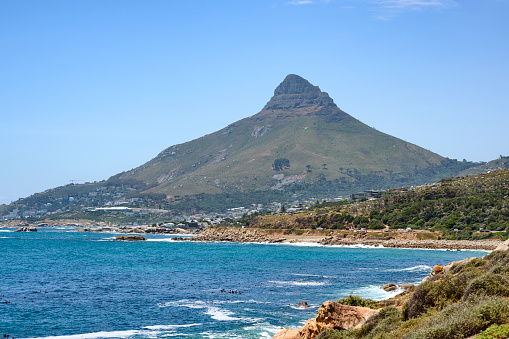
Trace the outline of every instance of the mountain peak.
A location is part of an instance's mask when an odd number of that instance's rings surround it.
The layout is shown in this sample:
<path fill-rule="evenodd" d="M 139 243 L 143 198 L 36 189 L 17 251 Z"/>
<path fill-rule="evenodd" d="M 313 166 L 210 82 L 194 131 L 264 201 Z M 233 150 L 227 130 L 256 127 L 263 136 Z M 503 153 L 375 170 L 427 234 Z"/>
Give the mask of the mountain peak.
<path fill-rule="evenodd" d="M 273 110 L 278 110 L 293 111 L 292 115 L 309 114 L 319 108 L 328 107 L 336 107 L 333 101 L 326 92 L 322 92 L 319 87 L 313 85 L 305 79 L 295 74 L 289 74 L 279 86 L 274 90 L 274 95 L 266 105 L 262 111 Z M 303 109 L 306 111 L 298 112 Z"/>
<path fill-rule="evenodd" d="M 289 74 L 279 86 L 275 89 L 274 94 L 275 96 L 279 95 L 288 94 L 293 94 L 314 93 L 319 93 L 321 92 L 318 86 L 313 86 L 310 82 L 303 78 L 297 75 L 293 74 Z"/>

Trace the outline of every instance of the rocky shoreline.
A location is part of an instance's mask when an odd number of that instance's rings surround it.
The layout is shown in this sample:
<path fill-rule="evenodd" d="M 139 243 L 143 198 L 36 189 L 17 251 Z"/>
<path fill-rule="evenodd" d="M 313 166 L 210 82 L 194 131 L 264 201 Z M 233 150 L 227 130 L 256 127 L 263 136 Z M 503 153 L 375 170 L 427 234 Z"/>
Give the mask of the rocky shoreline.
<path fill-rule="evenodd" d="M 470 250 L 494 250 L 503 242 L 499 240 L 431 240 L 399 239 L 395 236 L 386 238 L 362 237 L 346 236 L 344 234 L 332 236 L 302 236 L 292 235 L 270 234 L 260 229 L 224 228 L 209 228 L 195 236 L 190 238 L 176 238 L 173 240 L 201 241 L 220 242 L 220 241 L 233 242 L 274 243 L 296 243 L 311 242 L 323 245 L 358 246 L 366 246 L 394 248 L 438 249 L 455 250 L 469 249 Z"/>
<path fill-rule="evenodd" d="M 474 250 L 494 250 L 503 242 L 499 240 L 419 240 L 397 239 L 393 238 L 389 239 L 358 238 L 360 239 L 334 237 L 326 237 L 318 243 L 325 245 L 345 245 L 349 246 L 356 245 L 374 246 L 376 247 L 381 246 L 389 248 L 407 248 L 430 249 L 436 249 L 459 250 L 465 249 Z"/>

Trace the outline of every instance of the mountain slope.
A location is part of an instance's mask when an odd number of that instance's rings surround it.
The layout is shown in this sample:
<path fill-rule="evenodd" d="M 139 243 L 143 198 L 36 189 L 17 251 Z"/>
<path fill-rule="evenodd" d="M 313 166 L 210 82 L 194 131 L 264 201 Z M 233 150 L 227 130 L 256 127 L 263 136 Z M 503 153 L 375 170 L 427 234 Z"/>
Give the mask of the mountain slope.
<path fill-rule="evenodd" d="M 368 189 L 380 189 L 424 184 L 453 176 L 478 164 L 448 159 L 420 147 L 371 128 L 338 108 L 328 94 L 297 75 L 288 75 L 274 91 L 274 95 L 259 113 L 236 122 L 218 131 L 191 141 L 169 147 L 147 163 L 129 171 L 120 173 L 104 181 L 82 185 L 68 185 L 32 195 L 7 206 L 0 206 L 0 216 L 17 209 L 19 215 L 41 215 L 79 210 L 118 202 L 136 206 L 164 208 L 177 213 L 185 211 L 201 211 L 214 212 L 247 204 L 292 201 L 298 199 L 334 197 Z"/>
<path fill-rule="evenodd" d="M 429 180 L 437 170 L 426 176 L 420 172 L 433 168 L 437 168 L 451 161 L 420 147 L 380 132 L 364 124 L 338 108 L 328 94 L 297 75 L 288 75 L 276 89 L 272 98 L 259 113 L 234 123 L 221 130 L 189 142 L 167 148 L 148 163 L 114 177 L 121 180 L 133 179 L 144 182 L 152 187 L 148 192 L 159 192 L 171 197 L 202 193 L 218 193 L 226 191 L 241 191 L 283 189 L 294 183 L 313 184 L 319 181 L 333 181 L 340 186 L 360 186 L 363 177 L 387 179 L 400 175 L 406 176 L 417 175 L 419 181 Z M 289 168 L 278 171 L 273 168 L 275 159 L 289 159 Z"/>

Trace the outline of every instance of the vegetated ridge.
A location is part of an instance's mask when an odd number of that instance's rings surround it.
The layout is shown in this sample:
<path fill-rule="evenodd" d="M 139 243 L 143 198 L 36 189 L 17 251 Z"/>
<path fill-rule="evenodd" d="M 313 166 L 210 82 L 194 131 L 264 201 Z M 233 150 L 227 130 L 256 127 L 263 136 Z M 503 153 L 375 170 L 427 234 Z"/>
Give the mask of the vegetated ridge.
<path fill-rule="evenodd" d="M 292 229 L 290 230 L 319 228 L 328 229 L 363 228 L 368 229 L 397 229 L 401 228 L 422 229 L 440 232 L 442 238 L 453 240 L 472 239 L 484 239 L 494 237 L 505 239 L 509 238 L 509 168 L 498 171 L 474 176 L 443 179 L 437 183 L 426 185 L 412 189 L 404 188 L 389 190 L 378 199 L 360 202 L 328 202 L 314 205 L 310 210 L 294 213 L 255 216 L 246 222 L 250 227 Z"/>

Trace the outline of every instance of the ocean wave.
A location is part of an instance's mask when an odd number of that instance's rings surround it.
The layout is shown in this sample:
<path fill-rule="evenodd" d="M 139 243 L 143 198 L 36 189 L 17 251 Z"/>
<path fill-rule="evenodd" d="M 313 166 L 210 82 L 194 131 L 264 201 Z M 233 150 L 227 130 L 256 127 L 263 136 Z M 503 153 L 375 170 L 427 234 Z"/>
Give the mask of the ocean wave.
<path fill-rule="evenodd" d="M 212 319 L 220 321 L 234 321 L 255 322 L 261 319 L 248 318 L 244 317 L 233 317 L 234 313 L 230 310 L 222 309 L 218 307 L 212 305 L 219 304 L 236 303 L 233 301 L 225 301 L 227 302 L 219 301 L 206 302 L 202 301 L 191 301 L 187 299 L 177 301 L 169 302 L 162 304 L 157 305 L 162 308 L 167 307 L 185 307 L 193 309 L 203 309 L 205 310 L 204 314 L 211 316 Z"/>
<path fill-rule="evenodd" d="M 243 327 L 243 331 L 253 332 L 257 333 L 260 337 L 261 338 L 265 338 L 270 339 L 278 332 L 282 329 L 280 326 L 276 326 L 266 322 L 262 322 L 264 323 L 260 323 L 249 326 Z"/>
<path fill-rule="evenodd" d="M 0 232 L 13 232 L 15 231 L 11 230 L 0 229 Z"/>
<path fill-rule="evenodd" d="M 322 277 L 322 275 L 309 274 L 293 273 L 290 275 L 300 276 L 315 277 Z"/>
<path fill-rule="evenodd" d="M 349 291 L 346 296 L 351 294 L 360 296 L 364 298 L 369 298 L 378 301 L 391 298 L 405 291 L 399 288 L 393 291 L 387 292 L 381 288 L 377 285 L 370 285 L 368 286 L 362 287 L 355 289 Z"/>
<path fill-rule="evenodd" d="M 424 271 L 428 272 L 433 268 L 427 265 L 418 265 L 416 266 L 398 269 L 389 269 L 386 271 L 394 272 L 396 272 L 411 271 L 409 272 Z"/>
<path fill-rule="evenodd" d="M 184 328 L 197 326 L 201 326 L 203 324 L 199 323 L 195 323 L 197 324 L 176 325 L 158 325 L 146 326 L 143 328 L 154 330 L 174 330 L 180 328 Z"/>
<path fill-rule="evenodd" d="M 323 286 L 327 284 L 327 282 L 306 281 L 305 281 L 267 281 L 270 283 L 277 284 L 275 285 L 290 286 Z"/>
<path fill-rule="evenodd" d="M 29 339 L 84 339 L 107 338 L 127 338 L 132 336 L 139 335 L 150 337 L 153 337 L 153 332 L 144 330 L 127 330 L 123 331 L 116 331 L 106 332 L 106 331 L 90 333 L 72 335 L 54 336 L 31 338 Z"/>

